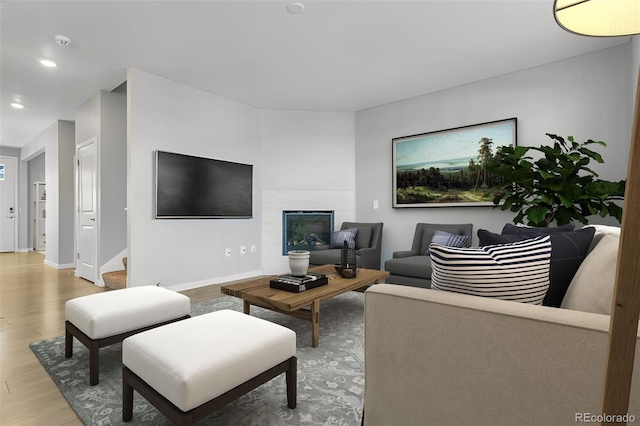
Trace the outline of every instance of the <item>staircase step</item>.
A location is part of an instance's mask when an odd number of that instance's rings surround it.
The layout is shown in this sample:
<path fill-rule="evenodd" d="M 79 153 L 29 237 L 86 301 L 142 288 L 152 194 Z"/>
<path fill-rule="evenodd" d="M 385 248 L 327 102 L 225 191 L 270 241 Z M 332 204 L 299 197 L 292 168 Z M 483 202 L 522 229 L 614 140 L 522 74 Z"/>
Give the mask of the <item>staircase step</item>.
<path fill-rule="evenodd" d="M 124 270 L 115 271 L 109 272 L 102 274 L 103 280 L 106 287 L 113 289 L 122 289 L 126 288 L 126 284 L 127 272 Z"/>

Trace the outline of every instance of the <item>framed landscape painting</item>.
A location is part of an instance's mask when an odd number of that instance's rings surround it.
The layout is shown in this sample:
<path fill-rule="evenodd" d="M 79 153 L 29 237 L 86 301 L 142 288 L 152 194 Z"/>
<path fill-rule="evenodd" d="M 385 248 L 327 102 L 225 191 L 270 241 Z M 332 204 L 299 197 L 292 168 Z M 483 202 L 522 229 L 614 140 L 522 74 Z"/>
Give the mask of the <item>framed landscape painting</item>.
<path fill-rule="evenodd" d="M 485 195 L 494 185 L 492 175 L 486 172 L 485 163 L 494 156 L 497 149 L 502 146 L 517 146 L 517 117 L 503 120 L 396 138 L 392 139 L 393 155 L 393 208 L 414 207 L 489 206 L 493 206 L 492 197 Z"/>

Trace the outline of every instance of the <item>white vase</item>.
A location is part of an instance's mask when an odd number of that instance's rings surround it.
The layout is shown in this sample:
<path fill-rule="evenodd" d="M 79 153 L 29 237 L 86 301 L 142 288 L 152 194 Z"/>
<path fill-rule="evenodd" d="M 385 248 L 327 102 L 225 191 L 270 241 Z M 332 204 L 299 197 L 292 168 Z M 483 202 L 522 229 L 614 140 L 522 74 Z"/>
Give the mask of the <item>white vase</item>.
<path fill-rule="evenodd" d="M 288 252 L 290 270 L 292 275 L 297 276 L 303 276 L 307 274 L 309 263 L 310 252 L 305 250 L 293 250 Z"/>

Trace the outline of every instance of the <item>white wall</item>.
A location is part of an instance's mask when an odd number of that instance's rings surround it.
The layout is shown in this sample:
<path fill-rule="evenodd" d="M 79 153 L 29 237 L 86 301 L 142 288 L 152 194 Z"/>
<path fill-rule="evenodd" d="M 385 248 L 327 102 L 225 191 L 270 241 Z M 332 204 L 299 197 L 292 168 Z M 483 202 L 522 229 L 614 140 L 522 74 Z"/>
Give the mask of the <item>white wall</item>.
<path fill-rule="evenodd" d="M 474 223 L 474 233 L 481 228 L 499 232 L 506 221 L 510 222 L 515 214 L 486 207 L 419 208 L 392 209 L 392 138 L 515 117 L 518 118 L 518 145 L 537 146 L 551 142 L 545 133 L 553 133 L 563 136 L 573 135 L 577 140 L 595 139 L 607 142 L 608 146 L 601 151 L 605 160 L 605 167 L 593 166 L 603 179 L 612 180 L 626 179 L 626 175 L 631 123 L 629 109 L 634 94 L 629 88 L 631 84 L 631 44 L 620 46 L 450 89 L 357 112 L 356 117 L 356 216 L 359 221 L 381 221 L 385 223 L 382 248 L 382 263 L 391 257 L 393 251 L 410 249 L 416 222 L 446 223 Z M 373 200 L 379 200 L 379 210 L 372 209 Z"/>
<path fill-rule="evenodd" d="M 98 266 L 103 266 L 114 257 L 126 249 L 127 239 L 127 217 L 125 208 L 127 204 L 127 114 L 126 105 L 127 99 L 125 93 L 115 93 L 100 91 L 100 102 L 99 165 L 100 177 L 99 204 L 100 232 Z"/>
<path fill-rule="evenodd" d="M 128 169 L 129 286 L 156 284 L 181 289 L 230 280 L 263 273 L 280 273 L 288 270 L 286 258 L 281 255 L 281 236 L 282 210 L 297 209 L 312 209 L 335 210 L 337 227 L 342 221 L 355 219 L 355 113 L 261 110 L 205 92 L 135 69 L 130 69 L 128 77 Z M 153 154 L 156 149 L 250 164 L 254 164 L 254 218 L 249 220 L 154 220 Z M 225 258 L 223 250 L 228 247 L 232 249 L 232 255 Z M 246 246 L 247 254 L 239 255 L 241 245 Z M 256 245 L 256 254 L 249 252 L 252 245 Z"/>
<path fill-rule="evenodd" d="M 74 170 L 73 162 L 74 154 L 74 123 L 66 121 L 57 121 L 25 146 L 21 152 L 21 158 L 24 162 L 42 152 L 46 152 L 45 161 L 45 178 L 47 194 L 47 214 L 45 222 L 46 237 L 45 263 L 57 269 L 70 268 L 75 265 L 73 240 L 74 232 L 73 224 L 74 210 L 73 196 L 74 180 L 73 176 Z M 24 196 L 28 203 L 30 192 L 27 190 Z M 26 218 L 28 208 L 23 214 Z M 25 184 L 27 179 L 25 174 Z"/>
<path fill-rule="evenodd" d="M 97 179 L 98 196 L 97 203 L 97 245 L 96 261 L 100 272 L 104 272 L 101 268 L 126 248 L 127 242 L 126 196 L 127 192 L 127 98 L 124 92 L 117 93 L 100 91 L 84 102 L 76 111 L 76 145 L 81 144 L 93 138 L 96 139 L 97 157 L 99 161 L 97 169 L 98 174 Z M 102 275 L 98 274 L 96 285 L 102 285 Z M 119 269 L 123 267 L 119 258 L 116 263 L 120 264 Z"/>
<path fill-rule="evenodd" d="M 238 252 L 240 245 L 250 246 L 256 244 L 260 253 L 262 205 L 261 168 L 260 111 L 255 108 L 160 77 L 138 69 L 128 69 L 128 159 L 127 163 L 128 193 L 128 286 L 154 285 L 158 283 L 176 289 L 220 282 L 260 273 L 261 263 L 259 255 L 248 253 L 241 257 Z M 154 219 L 154 151 L 158 149 L 173 152 L 237 162 L 253 164 L 254 179 L 253 194 L 253 219 L 200 220 Z M 226 258 L 223 251 L 227 247 L 232 249 L 232 256 Z"/>
<path fill-rule="evenodd" d="M 632 36 L 631 45 L 632 54 L 631 63 L 632 61 L 631 67 L 632 83 L 630 86 L 632 93 L 639 92 L 635 96 L 640 96 L 640 90 L 638 90 L 638 80 L 640 77 L 640 35 Z M 633 123 L 633 115 L 635 111 L 635 104 L 637 98 L 633 97 L 630 109 L 631 119 Z"/>
<path fill-rule="evenodd" d="M 632 66 L 631 71 L 634 78 L 634 83 L 633 85 L 634 91 L 637 84 L 638 75 L 640 68 L 640 34 L 632 37 L 631 45 L 632 55 Z"/>
<path fill-rule="evenodd" d="M 67 121 L 58 121 L 58 145 L 57 172 L 53 171 L 58 187 L 58 237 L 59 257 L 56 266 L 60 268 L 70 268 L 75 266 L 74 224 L 75 174 L 74 156 L 75 152 L 75 123 Z M 50 176 L 48 172 L 52 168 L 46 165 L 45 176 Z M 49 194 L 49 181 L 47 177 L 47 194 Z M 47 235 L 51 235 L 50 229 L 47 223 Z M 45 158 L 45 164 L 48 164 L 48 153 Z M 49 236 L 46 243 L 49 244 Z M 47 205 L 49 199 L 47 195 Z"/>
<path fill-rule="evenodd" d="M 34 221 L 36 214 L 34 201 L 35 193 L 34 182 L 45 182 L 45 152 L 27 161 L 28 185 L 28 238 L 27 240 L 31 249 L 35 249 L 34 232 Z"/>
<path fill-rule="evenodd" d="M 335 227 L 339 228 L 343 221 L 355 220 L 355 114 L 346 112 L 289 111 L 275 110 L 262 110 L 262 153 L 263 171 L 261 176 L 263 192 L 262 243 L 262 266 L 264 274 L 275 274 L 288 272 L 288 258 L 282 255 L 282 210 L 333 210 Z"/>
<path fill-rule="evenodd" d="M 19 251 L 28 251 L 33 249 L 33 242 L 30 235 L 30 231 L 33 225 L 29 213 L 28 215 L 31 202 L 30 196 L 32 189 L 28 178 L 29 170 L 28 162 L 45 152 L 45 139 L 37 137 L 19 149 L 20 164 L 19 197 L 19 203 L 21 219 L 19 223 Z M 45 177 L 42 177 L 41 181 L 45 181 Z"/>

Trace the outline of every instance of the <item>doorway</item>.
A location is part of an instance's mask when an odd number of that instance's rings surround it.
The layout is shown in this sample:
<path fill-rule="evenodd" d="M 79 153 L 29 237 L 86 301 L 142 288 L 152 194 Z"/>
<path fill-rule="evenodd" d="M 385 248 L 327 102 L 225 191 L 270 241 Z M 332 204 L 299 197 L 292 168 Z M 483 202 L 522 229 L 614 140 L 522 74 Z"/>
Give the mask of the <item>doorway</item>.
<path fill-rule="evenodd" d="M 77 256 L 76 275 L 96 284 L 98 271 L 97 264 L 98 231 L 97 182 L 97 138 L 92 138 L 78 146 L 76 150 L 77 184 Z"/>

